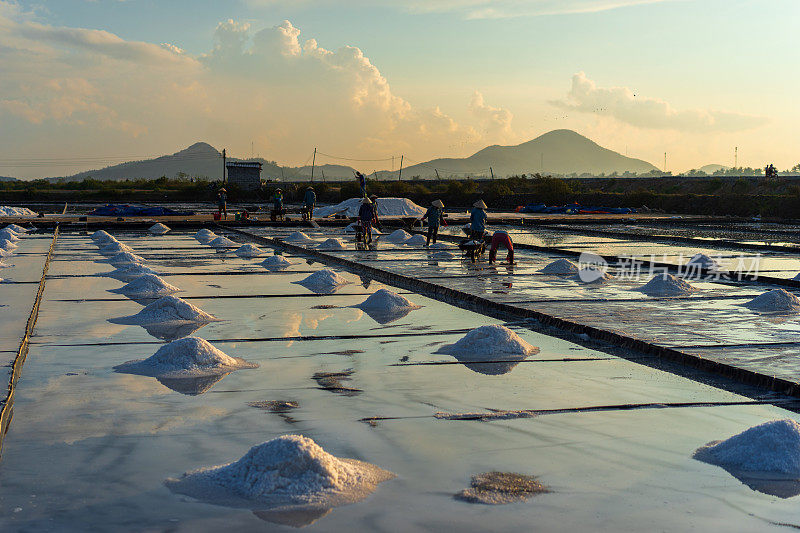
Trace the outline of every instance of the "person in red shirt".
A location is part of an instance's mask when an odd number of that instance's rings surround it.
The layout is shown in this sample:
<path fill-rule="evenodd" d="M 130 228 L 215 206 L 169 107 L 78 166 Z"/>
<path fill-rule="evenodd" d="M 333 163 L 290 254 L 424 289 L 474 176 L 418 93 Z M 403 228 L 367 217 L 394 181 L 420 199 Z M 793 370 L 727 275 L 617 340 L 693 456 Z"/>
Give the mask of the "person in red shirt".
<path fill-rule="evenodd" d="M 491 264 L 495 262 L 497 254 L 498 248 L 502 246 L 504 248 L 508 250 L 507 260 L 509 264 L 513 264 L 514 260 L 514 252 L 513 243 L 508 233 L 504 231 L 495 231 L 492 237 L 489 258 L 489 263 Z"/>

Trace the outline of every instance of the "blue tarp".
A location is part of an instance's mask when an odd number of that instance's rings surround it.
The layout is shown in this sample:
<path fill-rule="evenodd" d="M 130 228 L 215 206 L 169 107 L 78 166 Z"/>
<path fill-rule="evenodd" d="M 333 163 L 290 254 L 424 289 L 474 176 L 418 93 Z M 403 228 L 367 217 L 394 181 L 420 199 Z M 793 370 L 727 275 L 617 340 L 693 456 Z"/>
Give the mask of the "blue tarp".
<path fill-rule="evenodd" d="M 196 214 L 192 211 L 179 211 L 162 207 L 152 207 L 135 205 L 119 204 L 108 204 L 102 207 L 99 207 L 89 212 L 88 215 L 97 216 L 135 217 L 140 216 L 190 216 Z"/>
<path fill-rule="evenodd" d="M 595 206 L 585 206 L 578 204 L 570 204 L 562 206 L 547 206 L 543 204 L 529 204 L 518 211 L 522 213 L 536 213 L 559 214 L 578 214 L 582 213 L 603 214 L 628 214 L 637 212 L 631 208 L 611 208 Z"/>

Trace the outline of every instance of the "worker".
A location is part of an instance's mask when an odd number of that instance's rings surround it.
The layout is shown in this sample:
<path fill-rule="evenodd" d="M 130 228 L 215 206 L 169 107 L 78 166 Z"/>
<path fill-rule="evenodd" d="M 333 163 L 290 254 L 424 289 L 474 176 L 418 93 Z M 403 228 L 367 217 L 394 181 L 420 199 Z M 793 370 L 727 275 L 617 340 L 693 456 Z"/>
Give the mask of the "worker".
<path fill-rule="evenodd" d="M 370 245 L 372 241 L 371 229 L 373 221 L 375 217 L 373 205 L 369 198 L 364 198 L 362 199 L 359 211 L 359 219 L 364 235 L 364 244 Z"/>
<path fill-rule="evenodd" d="M 217 195 L 218 211 L 221 216 L 224 216 L 224 219 L 227 220 L 227 193 L 225 187 L 220 188 Z"/>
<path fill-rule="evenodd" d="M 360 186 L 361 194 L 362 198 L 367 198 L 366 187 L 366 176 L 362 173 L 356 170 L 355 174 Z"/>
<path fill-rule="evenodd" d="M 309 186 L 306 191 L 304 197 L 304 201 L 306 212 L 307 217 L 310 221 L 313 217 L 313 211 L 316 204 L 316 194 L 313 187 Z"/>
<path fill-rule="evenodd" d="M 430 245 L 431 241 L 435 244 L 437 239 L 438 231 L 441 223 L 445 223 L 443 214 L 444 203 L 439 199 L 434 201 L 420 220 L 425 220 L 427 217 L 428 223 L 428 228 L 426 246 Z"/>
<path fill-rule="evenodd" d="M 273 203 L 272 220 L 281 219 L 282 221 L 283 215 L 283 193 L 281 188 L 277 188 L 274 194 L 272 199 Z"/>
<path fill-rule="evenodd" d="M 378 194 L 372 194 L 368 197 L 372 203 L 373 213 L 374 214 L 373 221 L 373 227 L 377 228 L 379 231 L 383 231 L 382 225 L 378 217 Z"/>
<path fill-rule="evenodd" d="M 486 212 L 487 206 L 483 200 L 478 200 L 473 204 L 473 208 L 470 215 L 471 237 L 475 239 L 483 238 L 485 231 L 488 217 Z"/>
<path fill-rule="evenodd" d="M 507 258 L 506 258 L 509 264 L 513 264 L 514 260 L 514 250 L 512 241 L 509 234 L 505 231 L 495 231 L 492 237 L 489 258 L 489 263 L 491 264 L 495 262 L 498 248 L 501 246 L 508 250 Z"/>

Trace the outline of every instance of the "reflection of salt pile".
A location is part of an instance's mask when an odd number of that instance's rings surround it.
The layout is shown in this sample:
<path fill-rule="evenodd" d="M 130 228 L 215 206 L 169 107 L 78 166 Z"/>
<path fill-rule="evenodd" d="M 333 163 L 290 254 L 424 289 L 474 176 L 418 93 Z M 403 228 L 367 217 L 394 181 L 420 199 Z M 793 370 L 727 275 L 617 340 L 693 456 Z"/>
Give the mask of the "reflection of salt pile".
<path fill-rule="evenodd" d="M 126 251 L 117 254 L 107 260 L 107 262 L 113 265 L 123 265 L 140 264 L 145 262 L 144 258 L 130 252 Z"/>
<path fill-rule="evenodd" d="M 120 265 L 116 270 L 106 273 L 98 274 L 100 275 L 117 279 L 126 283 L 141 276 L 148 274 L 157 274 L 157 272 L 143 265 L 136 263 L 125 265 Z"/>
<path fill-rule="evenodd" d="M 307 244 L 314 243 L 315 241 L 302 232 L 293 232 L 287 236 L 284 240 L 291 243 L 298 244 Z"/>
<path fill-rule="evenodd" d="M 695 289 L 687 282 L 671 274 L 665 274 L 654 276 L 648 283 L 636 290 L 644 293 L 650 296 L 659 297 L 683 296 L 691 294 Z"/>
<path fill-rule="evenodd" d="M 208 245 L 215 248 L 231 248 L 238 247 L 238 244 L 231 240 L 225 237 L 217 237 L 209 242 Z"/>
<path fill-rule="evenodd" d="M 412 246 L 424 246 L 428 240 L 424 236 L 420 235 L 414 235 L 402 243 L 405 245 Z"/>
<path fill-rule="evenodd" d="M 327 269 L 323 269 L 312 274 L 300 281 L 295 281 L 291 283 L 300 284 L 314 292 L 321 293 L 333 292 L 339 287 L 350 282 L 332 270 Z"/>
<path fill-rule="evenodd" d="M 456 343 L 443 346 L 434 352 L 454 356 L 459 362 L 472 363 L 464 365 L 474 371 L 490 375 L 505 374 L 515 367 L 519 362 L 534 354 L 540 352 L 538 348 L 529 344 L 507 327 L 500 325 L 485 325 L 472 330 Z"/>
<path fill-rule="evenodd" d="M 233 252 L 238 256 L 244 258 L 249 258 L 262 256 L 263 252 L 260 248 L 251 244 L 245 244 Z"/>
<path fill-rule="evenodd" d="M 163 346 L 153 355 L 146 359 L 129 361 L 113 368 L 119 372 L 159 377 L 175 378 L 196 377 L 229 373 L 238 369 L 257 368 L 257 364 L 251 363 L 239 358 L 231 357 L 215 347 L 205 340 L 194 337 L 187 337 L 169 343 Z"/>
<path fill-rule="evenodd" d="M 162 235 L 170 231 L 169 227 L 161 223 L 158 223 L 150 227 L 148 231 L 153 234 L 160 235 Z"/>
<path fill-rule="evenodd" d="M 145 274 L 136 278 L 121 288 L 110 290 L 109 292 L 123 294 L 132 298 L 155 298 L 165 296 L 181 290 L 177 287 L 170 285 L 157 275 L 151 274 Z"/>
<path fill-rule="evenodd" d="M 397 320 L 407 315 L 412 311 L 422 307 L 416 304 L 406 298 L 386 289 L 379 289 L 360 304 L 353 306 L 362 310 L 379 323 L 384 324 Z"/>
<path fill-rule="evenodd" d="M 207 229 L 203 228 L 194 234 L 194 238 L 203 244 L 207 244 L 218 236 L 215 233 Z"/>
<path fill-rule="evenodd" d="M 333 238 L 329 238 L 321 243 L 321 244 L 317 246 L 318 249 L 327 250 L 342 250 L 346 249 L 346 244 L 339 239 Z"/>
<path fill-rule="evenodd" d="M 576 274 L 580 269 L 572 262 L 566 259 L 559 259 L 550 263 L 538 271 L 541 273 L 548 274 L 560 275 L 569 274 Z"/>
<path fill-rule="evenodd" d="M 17 248 L 18 246 L 12 242 L 7 240 L 0 240 L 0 249 L 1 249 L 7 252 L 11 252 Z"/>
<path fill-rule="evenodd" d="M 278 270 L 286 268 L 292 265 L 293 263 L 281 256 L 274 255 L 267 258 L 263 261 L 262 260 L 261 265 L 268 269 Z"/>
<path fill-rule="evenodd" d="M 718 268 L 718 263 L 705 254 L 699 253 L 691 258 L 687 264 L 687 266 L 692 266 L 696 268 L 710 269 L 712 270 Z"/>
<path fill-rule="evenodd" d="M 385 241 L 398 244 L 406 242 L 411 236 L 409 233 L 401 229 L 399 229 L 386 236 L 381 239 Z"/>
<path fill-rule="evenodd" d="M 224 465 L 188 472 L 179 479 L 169 479 L 164 483 L 174 492 L 190 496 L 209 503 L 239 507 L 249 507 L 264 510 L 279 508 L 288 511 L 295 509 L 324 509 L 360 501 L 376 489 L 377 484 L 393 478 L 394 474 L 378 467 L 358 460 L 337 458 L 324 450 L 311 439 L 297 435 L 285 435 L 253 447 L 238 461 Z"/>
<path fill-rule="evenodd" d="M 800 311 L 800 299 L 794 294 L 782 289 L 774 289 L 762 294 L 743 305 L 751 310 L 769 313 L 787 313 Z"/>
<path fill-rule="evenodd" d="M 8 229 L 2 229 L 0 232 L 0 240 L 6 240 L 12 242 L 16 242 L 20 240 L 20 237 L 14 232 Z"/>
<path fill-rule="evenodd" d="M 589 266 L 579 270 L 577 274 L 573 279 L 585 283 L 603 283 L 611 279 L 611 276 L 607 273 L 594 267 Z"/>
<path fill-rule="evenodd" d="M 137 314 L 108 320 L 114 323 L 136 325 L 141 325 L 167 323 L 209 323 L 217 320 L 214 316 L 207 313 L 195 306 L 175 296 L 166 296 L 142 308 Z"/>

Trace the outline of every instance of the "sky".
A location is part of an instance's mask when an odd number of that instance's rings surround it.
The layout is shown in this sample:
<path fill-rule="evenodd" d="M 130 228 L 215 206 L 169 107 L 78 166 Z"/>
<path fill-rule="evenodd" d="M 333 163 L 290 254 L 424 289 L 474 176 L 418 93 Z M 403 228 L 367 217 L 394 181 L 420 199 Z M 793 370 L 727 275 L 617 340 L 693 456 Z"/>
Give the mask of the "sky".
<path fill-rule="evenodd" d="M 348 163 L 368 171 L 392 168 L 392 156 L 414 163 L 437 157 L 465 157 L 490 144 L 518 144 L 555 129 L 570 128 L 615 151 L 650 162 L 674 173 L 709 164 L 733 165 L 736 146 L 739 165 L 761 167 L 772 161 L 782 170 L 800 162 L 800 111 L 795 93 L 800 83 L 800 37 L 795 26 L 800 17 L 798 0 L 275 0 L 0 0 L 0 175 L 28 178 L 66 175 L 123 161 L 173 153 L 201 140 L 238 157 L 259 156 L 291 166 L 309 163 L 316 146 L 318 163 Z"/>

